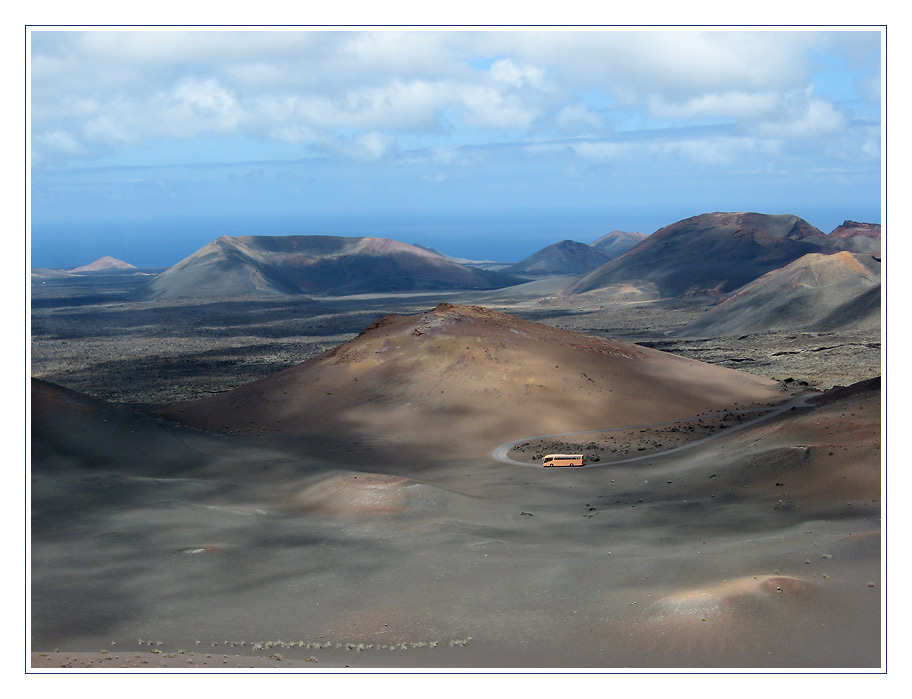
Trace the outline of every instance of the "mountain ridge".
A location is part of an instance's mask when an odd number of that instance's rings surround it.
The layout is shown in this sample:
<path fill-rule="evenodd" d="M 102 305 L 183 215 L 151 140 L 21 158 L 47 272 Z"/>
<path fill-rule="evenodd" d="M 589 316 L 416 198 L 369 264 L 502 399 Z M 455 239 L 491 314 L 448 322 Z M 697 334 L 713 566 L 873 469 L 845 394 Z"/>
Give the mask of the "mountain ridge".
<path fill-rule="evenodd" d="M 140 296 L 147 299 L 186 296 L 212 296 L 298 294 L 340 295 L 376 292 L 460 289 L 492 289 L 519 283 L 517 279 L 505 274 L 466 267 L 419 247 L 384 238 L 325 236 L 221 236 L 171 267 L 154 279 L 141 291 Z"/>
<path fill-rule="evenodd" d="M 582 293 L 622 283 L 653 284 L 662 297 L 726 293 L 734 290 L 767 272 L 782 266 L 808 253 L 827 249 L 827 235 L 797 216 L 760 214 L 752 212 L 714 212 L 687 218 L 658 230 L 634 248 L 583 277 L 569 288 L 569 293 Z"/>

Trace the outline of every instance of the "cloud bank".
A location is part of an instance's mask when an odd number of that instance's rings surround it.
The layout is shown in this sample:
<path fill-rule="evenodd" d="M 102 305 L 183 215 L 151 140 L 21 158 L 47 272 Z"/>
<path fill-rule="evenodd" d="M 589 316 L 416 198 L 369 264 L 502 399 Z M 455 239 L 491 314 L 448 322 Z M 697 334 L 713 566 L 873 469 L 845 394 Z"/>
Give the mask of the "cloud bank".
<path fill-rule="evenodd" d="M 570 137 L 598 138 L 607 153 L 628 131 L 724 124 L 736 127 L 741 137 L 760 141 L 846 137 L 853 131 L 853 104 L 873 108 L 871 82 L 879 83 L 879 33 L 871 32 L 739 31 L 531 31 L 382 31 L 370 32 L 300 31 L 148 31 L 34 32 L 31 36 L 32 160 L 38 168 L 72 165 L 162 140 L 189 141 L 200 136 L 240 136 L 295 145 L 299 155 L 340 154 L 355 158 L 391 157 L 417 146 L 452 147 L 514 141 L 546 141 Z M 814 78 L 822 58 L 840 62 L 859 84 L 855 95 L 831 94 Z M 859 158 L 872 149 L 861 133 L 857 135 Z M 692 137 L 682 133 L 681 153 Z"/>

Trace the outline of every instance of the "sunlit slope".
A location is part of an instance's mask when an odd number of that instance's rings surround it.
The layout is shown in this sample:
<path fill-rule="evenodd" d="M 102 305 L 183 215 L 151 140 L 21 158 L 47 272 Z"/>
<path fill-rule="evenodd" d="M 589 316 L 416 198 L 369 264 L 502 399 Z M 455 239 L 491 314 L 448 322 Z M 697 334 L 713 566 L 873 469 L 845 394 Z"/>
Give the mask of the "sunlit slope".
<path fill-rule="evenodd" d="M 397 444 L 434 446 L 453 454 L 482 454 L 505 440 L 531 435 L 666 421 L 743 404 L 778 400 L 778 389 L 772 381 L 625 343 L 586 336 L 526 321 L 484 308 L 442 304 L 431 311 L 412 316 L 386 316 L 355 339 L 298 366 L 213 397 L 166 408 L 164 412 L 190 424 L 212 430 L 248 430 L 254 433 L 303 432 L 349 429 Z"/>

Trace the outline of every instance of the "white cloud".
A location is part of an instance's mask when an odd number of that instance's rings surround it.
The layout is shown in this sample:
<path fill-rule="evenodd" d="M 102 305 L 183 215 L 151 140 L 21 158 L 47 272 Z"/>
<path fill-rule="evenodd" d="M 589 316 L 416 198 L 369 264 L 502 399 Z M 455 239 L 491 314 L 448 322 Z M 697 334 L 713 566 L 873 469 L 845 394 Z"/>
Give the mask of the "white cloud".
<path fill-rule="evenodd" d="M 546 130 L 591 136 L 611 127 L 611 109 L 592 111 L 584 96 L 597 93 L 605 104 L 623 105 L 633 120 L 649 116 L 670 122 L 699 119 L 735 121 L 745 133 L 767 138 L 805 138 L 840 132 L 848 123 L 835 106 L 808 92 L 812 72 L 811 51 L 845 44 L 845 52 L 861 52 L 852 33 L 705 31 L 592 31 L 413 31 L 342 32 L 304 31 L 155 31 L 37 32 L 32 35 L 32 126 L 36 134 L 66 133 L 71 141 L 33 138 L 36 155 L 75 155 L 158 138 L 191 138 L 200 134 L 244 134 L 360 153 L 388 153 L 387 145 L 406 133 L 436 134 L 440 144 L 482 131 L 550 137 Z M 870 86 L 867 95 L 879 84 L 879 76 L 859 75 Z"/>
<path fill-rule="evenodd" d="M 348 91 L 342 99 L 326 100 L 332 107 L 329 113 L 329 120 L 321 125 L 328 127 L 340 123 L 349 126 L 401 129 L 427 129 L 436 125 L 438 109 L 444 104 L 448 90 L 446 85 L 424 81 L 405 81 L 395 80 L 390 83 Z"/>
<path fill-rule="evenodd" d="M 99 111 L 83 122 L 82 133 L 87 142 L 98 142 L 113 146 L 134 143 L 139 140 L 139 130 L 131 127 L 130 121 L 136 117 L 129 114 L 119 117 L 120 109 L 115 108 L 105 112 Z"/>
<path fill-rule="evenodd" d="M 601 118 L 594 112 L 589 109 L 585 104 L 578 103 L 564 107 L 557 115 L 556 120 L 558 127 L 565 131 L 576 131 L 597 130 L 601 129 L 604 125 Z"/>
<path fill-rule="evenodd" d="M 191 136 L 206 132 L 229 133 L 236 131 L 245 119 L 245 113 L 232 91 L 224 86 L 217 79 L 209 78 L 203 80 L 188 78 L 181 81 L 170 90 L 157 96 L 152 102 L 155 116 L 162 120 L 151 128 L 165 135 L 181 137 Z"/>
<path fill-rule="evenodd" d="M 634 95 L 661 94 L 669 98 L 683 99 L 696 93 L 747 90 L 789 89 L 806 84 L 811 70 L 811 60 L 807 49 L 838 40 L 837 35 L 800 31 L 620 31 L 545 32 L 504 32 L 488 37 L 475 35 L 476 48 L 486 42 L 497 43 L 502 53 L 509 53 L 516 61 L 548 66 L 554 80 L 564 84 L 605 85 L 611 90 L 625 90 Z"/>
<path fill-rule="evenodd" d="M 33 146 L 41 153 L 49 154 L 81 155 L 85 152 L 83 147 L 72 135 L 61 129 L 53 129 L 32 135 Z"/>
<path fill-rule="evenodd" d="M 498 129 L 526 129 L 537 116 L 536 110 L 519 97 L 503 93 L 492 87 L 471 85 L 462 87 L 454 93 L 454 101 L 461 110 L 467 122 L 477 126 Z"/>
<path fill-rule="evenodd" d="M 740 124 L 743 131 L 763 138 L 783 139 L 816 138 L 831 135 L 847 127 L 849 121 L 830 101 L 814 96 L 812 87 L 780 92 L 761 92 L 757 93 L 735 92 L 701 95 L 676 104 L 657 97 L 650 100 L 650 113 L 666 119 L 726 119 Z"/>
<path fill-rule="evenodd" d="M 652 114 L 666 119 L 695 118 L 740 118 L 749 119 L 768 114 L 775 110 L 780 103 L 780 99 L 777 93 L 769 92 L 751 93 L 739 91 L 734 92 L 701 94 L 681 102 L 672 102 L 661 96 L 652 96 L 649 100 L 649 109 Z"/>
<path fill-rule="evenodd" d="M 494 81 L 515 89 L 530 87 L 534 89 L 547 91 L 551 89 L 547 83 L 545 71 L 534 66 L 519 66 L 507 57 L 494 62 L 489 70 Z"/>
<path fill-rule="evenodd" d="M 363 152 L 369 159 L 377 159 L 382 157 L 393 151 L 396 145 L 395 140 L 391 135 L 374 132 L 360 136 L 357 141 Z"/>
<path fill-rule="evenodd" d="M 752 133 L 766 138 L 789 139 L 812 139 L 830 136 L 846 128 L 848 121 L 830 102 L 812 97 L 807 93 L 785 102 L 781 110 L 748 127 Z"/>

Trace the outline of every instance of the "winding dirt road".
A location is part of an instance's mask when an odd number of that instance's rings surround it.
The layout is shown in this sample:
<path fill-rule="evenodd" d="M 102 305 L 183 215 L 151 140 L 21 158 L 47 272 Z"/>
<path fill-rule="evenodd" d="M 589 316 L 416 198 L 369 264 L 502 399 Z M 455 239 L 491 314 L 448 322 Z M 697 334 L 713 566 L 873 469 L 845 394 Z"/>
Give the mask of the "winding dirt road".
<path fill-rule="evenodd" d="M 759 417 L 677 447 L 645 455 L 619 460 L 594 464 L 586 464 L 583 468 L 605 467 L 658 458 L 689 449 L 710 441 L 757 424 L 782 414 L 794 408 L 808 407 L 810 401 L 823 394 L 819 392 L 809 392 L 796 397 L 777 407 L 771 408 L 767 407 L 737 410 L 720 411 L 669 422 L 645 424 L 611 428 L 532 436 L 515 440 L 496 447 L 491 454 L 494 459 L 503 463 L 517 466 L 541 468 L 540 464 L 516 461 L 509 456 L 509 451 L 515 446 L 525 442 L 586 434 L 633 430 L 667 426 L 691 422 L 706 418 L 732 414 L 765 413 Z"/>

